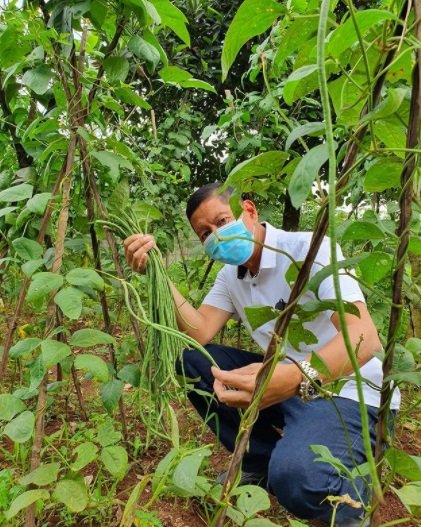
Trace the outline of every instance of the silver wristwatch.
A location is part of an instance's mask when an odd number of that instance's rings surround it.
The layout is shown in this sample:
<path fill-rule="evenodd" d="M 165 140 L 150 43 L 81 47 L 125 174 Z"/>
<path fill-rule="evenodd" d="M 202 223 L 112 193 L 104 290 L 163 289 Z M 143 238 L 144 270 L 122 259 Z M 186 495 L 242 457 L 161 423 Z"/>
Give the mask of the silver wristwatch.
<path fill-rule="evenodd" d="M 320 393 L 316 386 L 322 386 L 322 382 L 316 369 L 312 367 L 310 363 L 305 360 L 303 360 L 298 363 L 303 371 L 303 375 L 302 380 L 300 384 L 299 391 L 299 395 L 303 402 L 310 401 L 320 397 Z"/>

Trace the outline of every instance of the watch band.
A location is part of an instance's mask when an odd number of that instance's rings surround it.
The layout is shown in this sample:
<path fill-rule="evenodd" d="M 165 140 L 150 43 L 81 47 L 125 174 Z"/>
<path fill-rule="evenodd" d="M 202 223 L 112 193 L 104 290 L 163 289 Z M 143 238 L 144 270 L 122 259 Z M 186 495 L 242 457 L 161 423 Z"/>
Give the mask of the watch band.
<path fill-rule="evenodd" d="M 302 380 L 299 387 L 299 394 L 300 398 L 304 401 L 310 401 L 319 397 L 320 397 L 319 391 L 315 385 L 321 386 L 322 384 L 318 371 L 310 365 L 309 361 L 303 360 L 298 363 L 303 371 L 303 375 Z"/>

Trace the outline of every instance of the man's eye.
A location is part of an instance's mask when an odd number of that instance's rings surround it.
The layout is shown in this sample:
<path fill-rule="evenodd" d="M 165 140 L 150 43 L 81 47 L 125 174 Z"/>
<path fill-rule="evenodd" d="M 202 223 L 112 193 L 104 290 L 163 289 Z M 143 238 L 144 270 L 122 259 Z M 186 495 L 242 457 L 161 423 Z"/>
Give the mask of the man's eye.
<path fill-rule="evenodd" d="M 205 231 L 205 232 L 201 234 L 200 239 L 202 243 L 206 240 L 210 233 L 210 231 Z"/>
<path fill-rule="evenodd" d="M 227 216 L 228 217 L 224 217 L 219 220 L 218 219 L 217 226 L 219 227 L 224 225 L 229 222 L 230 218 Z"/>

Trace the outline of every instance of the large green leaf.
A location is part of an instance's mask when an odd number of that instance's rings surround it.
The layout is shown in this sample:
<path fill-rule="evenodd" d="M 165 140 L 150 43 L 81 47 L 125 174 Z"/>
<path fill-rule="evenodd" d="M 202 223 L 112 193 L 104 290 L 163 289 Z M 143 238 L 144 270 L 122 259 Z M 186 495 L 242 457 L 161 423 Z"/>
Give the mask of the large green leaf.
<path fill-rule="evenodd" d="M 105 59 L 103 65 L 108 78 L 112 82 L 124 81 L 128 75 L 129 69 L 129 63 L 127 59 L 123 57 L 115 56 L 110 56 Z"/>
<path fill-rule="evenodd" d="M 109 169 L 111 177 L 114 179 L 117 179 L 119 174 L 120 168 L 126 168 L 129 170 L 133 170 L 133 166 L 131 162 L 123 157 L 119 155 L 112 152 L 104 151 L 92 151 L 92 156 L 96 158 L 102 165 Z"/>
<path fill-rule="evenodd" d="M 293 173 L 289 185 L 288 190 L 293 206 L 298 209 L 304 202 L 309 195 L 313 184 L 322 166 L 328 159 L 328 151 L 326 143 L 323 143 L 313 148 L 303 156 Z"/>
<path fill-rule="evenodd" d="M 294 101 L 315 90 L 318 86 L 317 64 L 309 64 L 301 67 L 293 71 L 285 82 L 282 94 L 284 101 L 290 106 Z"/>
<path fill-rule="evenodd" d="M 33 275 L 31 283 L 28 290 L 27 299 L 29 301 L 36 301 L 42 299 L 52 291 L 58 289 L 62 286 L 63 282 L 63 277 L 57 273 L 47 272 L 41 272 Z"/>
<path fill-rule="evenodd" d="M 342 236 L 342 241 L 363 241 L 384 239 L 385 235 L 379 227 L 373 223 L 367 221 L 359 220 L 351 223 L 348 226 L 345 230 Z"/>
<path fill-rule="evenodd" d="M 419 481 L 405 485 L 399 489 L 393 488 L 394 492 L 398 495 L 400 499 L 407 509 L 413 514 L 417 516 L 421 516 L 421 482 Z"/>
<path fill-rule="evenodd" d="M 50 199 L 52 194 L 49 191 L 44 193 L 40 193 L 35 195 L 29 199 L 26 205 L 27 209 L 32 212 L 39 215 L 43 215 Z"/>
<path fill-rule="evenodd" d="M 29 353 L 35 349 L 41 344 L 42 340 L 36 337 L 31 337 L 26 339 L 18 341 L 10 350 L 9 355 L 10 359 L 17 359 Z"/>
<path fill-rule="evenodd" d="M 187 19 L 183 13 L 173 4 L 168 0 L 150 0 L 155 7 L 161 19 L 162 23 L 172 29 L 177 36 L 188 46 L 190 46 L 190 36 L 186 26 Z"/>
<path fill-rule="evenodd" d="M 243 309 L 245 313 L 248 321 L 253 331 L 264 324 L 274 319 L 278 316 L 280 312 L 276 309 L 270 306 L 260 305 L 256 305 L 254 306 L 248 306 Z"/>
<path fill-rule="evenodd" d="M 242 46 L 249 40 L 267 30 L 285 9 L 282 5 L 274 0 L 267 0 L 263 2 L 260 0 L 245 0 L 240 6 L 230 25 L 226 34 L 223 46 L 221 64 L 222 62 L 222 80 L 226 79 L 229 70 Z"/>
<path fill-rule="evenodd" d="M 211 451 L 206 448 L 184 457 L 177 465 L 173 473 L 172 482 L 179 490 L 188 495 L 194 494 L 196 484 L 196 480 L 200 467 L 205 459 L 211 455 Z"/>
<path fill-rule="evenodd" d="M 318 290 L 321 283 L 333 273 L 333 268 L 331 264 L 330 264 L 323 267 L 320 271 L 316 272 L 310 280 L 308 284 L 309 289 L 317 295 Z M 356 256 L 339 261 L 337 265 L 338 270 L 352 267 L 358 264 L 368 257 L 370 253 L 363 253 Z"/>
<path fill-rule="evenodd" d="M 273 60 L 273 67 L 276 73 L 279 73 L 280 69 L 288 56 L 301 47 L 303 43 L 311 37 L 317 32 L 318 22 L 317 17 L 304 17 L 302 18 L 296 18 L 291 24 L 282 36 L 280 43 Z"/>
<path fill-rule="evenodd" d="M 104 289 L 104 280 L 95 270 L 87 268 L 76 268 L 68 272 L 66 276 L 66 281 L 74 286 L 81 287 L 87 287 L 95 289 L 100 291 Z"/>
<path fill-rule="evenodd" d="M 257 176 L 261 176 L 271 174 L 275 175 L 279 173 L 286 160 L 288 159 L 288 154 L 280 151 L 268 151 L 260 154 L 239 164 L 230 172 L 226 181 L 223 187 L 224 189 L 231 185 L 235 185 L 242 182 L 243 180 L 247 180 Z"/>
<path fill-rule="evenodd" d="M 201 89 L 215 93 L 217 93 L 213 86 L 206 82 L 194 78 L 192 74 L 187 71 L 182 69 L 177 66 L 166 66 L 159 71 L 160 78 L 166 83 L 178 85 L 184 88 L 196 88 Z"/>
<path fill-rule="evenodd" d="M 151 44 L 139 36 L 135 34 L 130 40 L 128 44 L 128 48 L 139 58 L 146 62 L 148 69 L 149 73 L 153 72 L 160 61 L 160 55 L 158 50 Z"/>
<path fill-rule="evenodd" d="M 109 373 L 107 365 L 103 359 L 95 355 L 89 354 L 78 354 L 75 359 L 75 367 L 83 370 L 88 372 L 96 379 L 101 382 L 107 382 L 109 375 Z"/>
<path fill-rule="evenodd" d="M 110 335 L 99 330 L 87 328 L 76 331 L 72 336 L 70 340 L 70 345 L 72 346 L 85 348 L 94 346 L 98 345 L 111 344 L 115 344 L 115 339 Z"/>
<path fill-rule="evenodd" d="M 59 306 L 64 315 L 70 319 L 75 320 L 79 319 L 83 307 L 82 303 L 83 293 L 79 290 L 73 287 L 67 287 L 62 289 L 56 294 L 54 298 L 54 302 Z"/>
<path fill-rule="evenodd" d="M 411 455 L 402 450 L 392 447 L 386 450 L 385 457 L 389 464 L 393 472 L 398 474 L 412 481 L 421 481 L 421 457 L 419 456 Z"/>
<path fill-rule="evenodd" d="M 292 144 L 298 139 L 305 135 L 318 135 L 325 130 L 325 124 L 321 122 L 310 122 L 300 125 L 293 129 L 289 135 L 285 143 L 285 151 L 289 150 Z"/>
<path fill-rule="evenodd" d="M 71 354 L 71 350 L 68 345 L 59 341 L 51 339 L 46 339 L 41 343 L 42 355 L 42 360 L 45 368 L 47 369 L 54 365 L 59 363 L 65 358 Z"/>
<path fill-rule="evenodd" d="M 8 510 L 4 514 L 7 520 L 11 519 L 18 514 L 21 510 L 25 509 L 30 505 L 34 503 L 39 500 L 47 501 L 50 496 L 48 491 L 44 489 L 36 489 L 34 490 L 30 490 L 23 493 L 16 497 L 12 502 Z"/>
<path fill-rule="evenodd" d="M 117 431 L 114 427 L 113 420 L 110 418 L 98 426 L 97 433 L 97 442 L 103 447 L 112 445 L 116 443 L 121 440 L 122 436 L 121 432 Z"/>
<path fill-rule="evenodd" d="M 65 505 L 71 512 L 81 512 L 88 506 L 88 500 L 87 489 L 83 479 L 76 480 L 64 479 L 59 481 L 54 492 L 54 498 Z"/>
<path fill-rule="evenodd" d="M 237 488 L 234 492 L 238 496 L 236 506 L 242 512 L 247 519 L 259 513 L 270 508 L 270 500 L 267 492 L 263 489 L 255 485 L 245 485 Z"/>
<path fill-rule="evenodd" d="M 135 364 L 127 364 L 121 368 L 117 375 L 119 379 L 135 387 L 139 387 L 140 383 L 140 366 Z"/>
<path fill-rule="evenodd" d="M 362 123 L 371 120 L 376 120 L 383 119 L 390 116 L 398 110 L 404 100 L 407 93 L 407 89 L 401 88 L 397 88 L 393 89 L 389 89 L 387 97 L 375 107 L 372 111 L 367 113 L 363 117 L 360 121 Z"/>
<path fill-rule="evenodd" d="M 392 188 L 399 188 L 401 174 L 403 167 L 403 162 L 396 159 L 384 158 L 380 158 L 370 166 L 364 179 L 364 190 L 367 192 L 382 192 L 387 189 Z"/>
<path fill-rule="evenodd" d="M 328 47 L 328 53 L 337 59 L 345 51 L 358 42 L 358 35 L 352 18 L 350 17 L 345 23 L 340 24 L 338 28 L 334 30 L 330 37 Z M 387 20 L 395 19 L 396 17 L 391 11 L 387 11 L 372 9 L 363 9 L 355 13 L 355 19 L 358 26 L 359 33 L 363 35 L 374 25 Z"/>
<path fill-rule="evenodd" d="M 34 260 L 30 260 L 21 265 L 22 271 L 29 279 L 41 266 L 45 264 L 45 260 L 42 258 Z"/>
<path fill-rule="evenodd" d="M 10 394 L 0 394 L 0 420 L 10 421 L 16 415 L 24 411 L 26 408 L 25 404 L 18 398 Z"/>
<path fill-rule="evenodd" d="M 33 431 L 35 420 L 35 415 L 30 411 L 25 411 L 21 413 L 6 425 L 3 432 L 6 435 L 13 441 L 17 443 L 23 443 L 27 441 L 31 438 Z"/>
<path fill-rule="evenodd" d="M 101 385 L 100 389 L 100 393 L 101 399 L 106 409 L 109 413 L 112 413 L 116 407 L 121 397 L 124 385 L 122 381 L 115 379 Z"/>
<path fill-rule="evenodd" d="M 365 282 L 372 285 L 378 282 L 384 278 L 390 271 L 392 267 L 392 258 L 389 254 L 382 252 L 373 252 L 365 259 L 359 263 L 359 267 L 362 273 L 362 277 Z"/>
<path fill-rule="evenodd" d="M 37 242 L 33 240 L 23 237 L 13 240 L 12 244 L 16 251 L 19 256 L 25 260 L 32 260 L 37 259 L 41 257 L 43 253 L 43 247 Z"/>
<path fill-rule="evenodd" d="M 154 220 L 158 220 L 162 218 L 162 214 L 158 208 L 151 204 L 144 201 L 135 201 L 132 206 L 132 209 L 139 221 L 145 220 L 149 221 Z"/>
<path fill-rule="evenodd" d="M 33 186 L 25 183 L 18 185 L 14 186 L 1 191 L 0 194 L 0 202 L 15 202 L 25 200 L 31 197 L 33 190 Z"/>
<path fill-rule="evenodd" d="M 114 477 L 121 478 L 123 477 L 127 468 L 128 462 L 128 457 L 127 452 L 122 446 L 116 445 L 108 446 L 103 448 L 101 452 L 101 459 L 105 467 Z"/>
<path fill-rule="evenodd" d="M 75 461 L 69 467 L 74 471 L 79 471 L 97 458 L 97 454 L 98 448 L 94 443 L 90 442 L 85 442 L 80 444 L 75 448 L 73 452 L 77 457 Z"/>
<path fill-rule="evenodd" d="M 127 87 L 116 88 L 115 93 L 118 99 L 123 102 L 134 106 L 138 106 L 147 110 L 149 110 L 152 108 L 150 104 L 131 89 Z"/>
<path fill-rule="evenodd" d="M 45 64 L 41 64 L 35 68 L 26 71 L 22 78 L 22 83 L 29 88 L 39 95 L 43 94 L 47 91 L 50 82 L 53 76 L 51 69 Z"/>
<path fill-rule="evenodd" d="M 60 463 L 53 463 L 41 464 L 40 466 L 32 471 L 28 475 L 23 476 L 19 479 L 19 483 L 24 486 L 32 484 L 39 486 L 49 485 L 51 483 L 57 480 L 58 473 L 60 469 Z"/>

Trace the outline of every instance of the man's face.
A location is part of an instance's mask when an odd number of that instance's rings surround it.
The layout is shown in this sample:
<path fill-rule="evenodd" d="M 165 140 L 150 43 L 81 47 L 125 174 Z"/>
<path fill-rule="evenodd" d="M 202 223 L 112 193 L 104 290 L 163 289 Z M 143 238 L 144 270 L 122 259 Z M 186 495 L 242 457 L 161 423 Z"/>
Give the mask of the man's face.
<path fill-rule="evenodd" d="M 191 216 L 191 223 L 192 227 L 202 244 L 210 234 L 214 232 L 219 228 L 235 220 L 229 203 L 225 202 L 218 196 L 214 196 L 204 200 Z"/>

